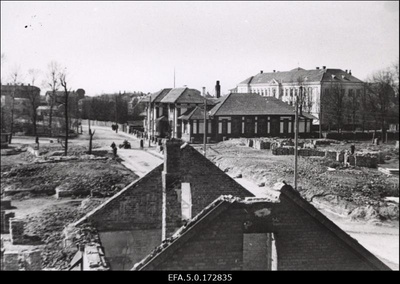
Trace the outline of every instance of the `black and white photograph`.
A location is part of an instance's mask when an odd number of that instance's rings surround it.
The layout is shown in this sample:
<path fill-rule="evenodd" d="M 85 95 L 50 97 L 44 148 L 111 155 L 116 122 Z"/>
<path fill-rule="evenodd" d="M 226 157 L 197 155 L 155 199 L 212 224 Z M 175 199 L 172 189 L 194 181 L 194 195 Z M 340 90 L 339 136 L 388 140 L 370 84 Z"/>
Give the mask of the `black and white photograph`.
<path fill-rule="evenodd" d="M 147 281 L 164 282 L 238 282 L 242 272 L 249 283 L 257 271 L 399 271 L 399 1 L 1 1 L 1 271 L 89 271 L 131 271 L 137 275 L 146 271 L 163 273 L 146 273 Z"/>

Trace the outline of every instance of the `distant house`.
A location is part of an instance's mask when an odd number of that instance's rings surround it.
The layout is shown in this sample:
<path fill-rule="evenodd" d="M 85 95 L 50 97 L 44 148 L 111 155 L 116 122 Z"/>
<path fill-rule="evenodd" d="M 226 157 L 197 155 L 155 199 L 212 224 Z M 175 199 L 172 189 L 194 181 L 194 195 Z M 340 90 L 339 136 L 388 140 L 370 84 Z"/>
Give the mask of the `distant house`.
<path fill-rule="evenodd" d="M 11 119 L 11 113 L 13 102 L 13 96 L 14 98 L 14 123 L 28 123 L 31 121 L 32 113 L 32 106 L 31 99 L 34 97 L 38 106 L 40 103 L 40 88 L 35 86 L 20 84 L 22 85 L 13 85 L 10 84 L 6 85 L 1 85 L 1 125 L 2 131 L 10 131 Z M 14 132 L 18 129 L 14 128 Z"/>
<path fill-rule="evenodd" d="M 187 88 L 186 88 L 163 89 L 151 95 L 145 100 L 142 102 L 148 104 L 147 109 L 147 113 L 145 131 L 148 135 L 156 137 L 161 137 L 182 138 L 182 121 L 179 117 L 191 109 L 193 109 L 198 106 L 204 106 L 205 100 L 198 90 Z M 209 98 L 208 101 L 209 109 L 212 107 L 213 103 Z"/>
<path fill-rule="evenodd" d="M 132 270 L 167 270 L 171 271 L 204 270 L 222 271 L 237 270 L 331 270 L 337 271 L 350 270 L 391 270 L 385 264 L 337 226 L 305 200 L 291 186 L 285 185 L 280 190 L 279 198 L 239 198 L 231 196 L 222 196 L 218 198 L 181 228 L 169 239 L 165 241 L 140 262 L 135 265 Z"/>

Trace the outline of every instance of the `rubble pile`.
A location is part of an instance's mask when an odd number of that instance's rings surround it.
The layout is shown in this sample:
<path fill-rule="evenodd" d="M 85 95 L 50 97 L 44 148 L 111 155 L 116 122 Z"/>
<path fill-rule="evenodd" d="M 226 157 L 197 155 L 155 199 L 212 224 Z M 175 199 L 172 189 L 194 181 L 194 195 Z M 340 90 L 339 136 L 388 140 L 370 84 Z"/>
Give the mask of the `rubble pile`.
<path fill-rule="evenodd" d="M 56 193 L 56 189 L 68 192 L 68 196 L 87 196 L 94 192 L 99 196 L 111 196 L 131 182 L 139 177 L 114 160 L 97 159 L 86 159 L 62 161 L 55 163 L 47 163 L 20 165 L 12 168 L 8 171 L 1 173 L 1 192 L 7 196 L 14 196 L 19 194 L 40 195 L 52 195 Z"/>
<path fill-rule="evenodd" d="M 399 196 L 399 183 L 395 175 L 391 180 L 384 174 L 373 168 L 377 160 L 377 155 L 365 153 L 360 150 L 356 152 L 356 159 L 346 168 L 343 163 L 344 155 L 340 148 L 321 151 L 321 157 L 299 156 L 298 171 L 299 176 L 298 189 L 303 197 L 310 201 L 322 203 L 338 212 L 356 218 L 376 218 L 380 220 L 390 219 L 399 220 L 398 208 L 392 203 L 385 201 L 386 196 Z M 240 175 L 256 184 L 261 184 L 270 189 L 278 181 L 284 181 L 293 185 L 294 163 L 293 156 L 281 156 L 271 155 L 273 151 L 255 151 L 248 148 L 238 146 L 233 143 L 228 146 L 225 141 L 213 146 L 214 152 L 210 152 L 208 156 L 217 166 L 233 177 Z M 366 206 L 372 206 L 377 215 L 371 214 L 371 208 Z M 344 148 L 341 144 L 333 144 Z M 315 149 L 306 149 L 311 152 Z M 289 151 L 284 145 L 285 151 Z M 353 211 L 358 207 L 358 211 Z"/>
<path fill-rule="evenodd" d="M 64 242 L 64 235 L 63 231 L 65 227 L 81 218 L 90 211 L 91 206 L 86 206 L 82 207 L 80 201 L 72 201 L 65 204 L 59 204 L 51 208 L 47 208 L 43 211 L 37 214 L 30 216 L 28 216 L 25 222 L 25 234 L 40 236 L 42 244 L 42 265 L 44 269 L 49 269 L 64 270 L 68 268 L 69 264 L 77 250 L 76 246 L 65 247 Z M 98 238 L 96 233 L 88 227 L 83 226 L 77 236 L 76 244 L 92 242 Z"/>

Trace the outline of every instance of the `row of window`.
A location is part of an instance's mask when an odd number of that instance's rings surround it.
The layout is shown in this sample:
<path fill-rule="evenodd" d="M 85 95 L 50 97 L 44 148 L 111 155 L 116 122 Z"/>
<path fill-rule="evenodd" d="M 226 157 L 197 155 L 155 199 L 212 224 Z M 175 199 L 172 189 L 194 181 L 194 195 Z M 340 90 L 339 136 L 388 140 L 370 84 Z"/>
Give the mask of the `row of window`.
<path fill-rule="evenodd" d="M 218 134 L 232 134 L 232 121 L 225 119 L 218 122 Z M 292 133 L 292 121 L 287 119 L 281 119 L 279 126 L 279 133 Z M 194 134 L 204 134 L 204 122 L 200 121 L 194 120 L 192 126 L 193 127 L 192 132 Z M 299 121 L 299 132 L 302 133 L 306 132 L 310 132 L 311 125 L 311 121 Z M 246 134 L 246 126 L 252 128 L 251 123 L 253 123 L 250 118 L 250 120 L 241 122 L 241 134 Z M 182 123 L 182 133 L 186 134 L 190 134 L 190 123 Z M 267 134 L 271 134 L 271 123 L 268 119 L 266 122 Z M 254 134 L 257 134 L 259 125 L 257 120 L 254 121 L 254 127 L 253 130 Z M 208 121 L 207 133 L 210 134 L 212 133 L 212 126 L 211 121 Z"/>

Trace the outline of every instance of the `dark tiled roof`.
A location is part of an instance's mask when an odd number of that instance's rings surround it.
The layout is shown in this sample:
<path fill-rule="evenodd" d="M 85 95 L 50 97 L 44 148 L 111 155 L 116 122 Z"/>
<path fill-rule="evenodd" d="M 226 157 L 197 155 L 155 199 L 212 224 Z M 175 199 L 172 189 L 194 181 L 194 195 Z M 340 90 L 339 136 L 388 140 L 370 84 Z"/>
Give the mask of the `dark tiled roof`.
<path fill-rule="evenodd" d="M 274 80 L 279 83 L 294 83 L 298 82 L 298 78 L 306 78 L 305 82 L 312 82 L 331 81 L 332 75 L 336 75 L 337 76 L 336 80 L 342 82 L 353 82 L 362 83 L 362 81 L 340 69 L 319 69 L 305 70 L 301 68 L 296 68 L 290 71 L 264 73 L 260 73 L 245 80 L 239 84 L 271 84 Z M 346 78 L 341 78 L 343 74 Z"/>
<path fill-rule="evenodd" d="M 165 88 L 155 93 L 151 94 L 151 102 L 155 102 L 156 103 L 161 102 L 161 101 L 171 90 L 171 88 Z"/>
<path fill-rule="evenodd" d="M 205 98 L 200 95 L 200 91 L 194 89 L 184 88 L 173 88 L 175 89 L 171 89 L 169 93 L 161 100 L 161 103 L 204 103 L 204 99 Z"/>
<path fill-rule="evenodd" d="M 204 120 L 204 111 L 203 109 L 199 107 L 195 107 L 194 109 L 191 109 L 187 111 L 179 117 L 178 118 L 178 119 L 187 120 Z M 206 119 L 209 119 L 209 116 L 207 112 L 206 115 Z"/>
<path fill-rule="evenodd" d="M 269 97 L 267 101 L 266 98 L 259 95 L 255 93 L 232 93 L 228 95 L 221 98 L 221 102 L 213 108 L 210 112 L 210 116 L 235 115 L 294 115 L 294 108 L 279 100 Z"/>
<path fill-rule="evenodd" d="M 232 93 L 228 95 L 220 98 L 220 102 L 215 106 L 209 112 L 211 116 L 238 115 L 295 115 L 295 107 L 288 104 L 280 100 L 273 97 L 263 97 L 258 94 L 254 93 Z M 305 113 L 302 115 L 311 119 L 316 119 L 313 116 Z"/>

